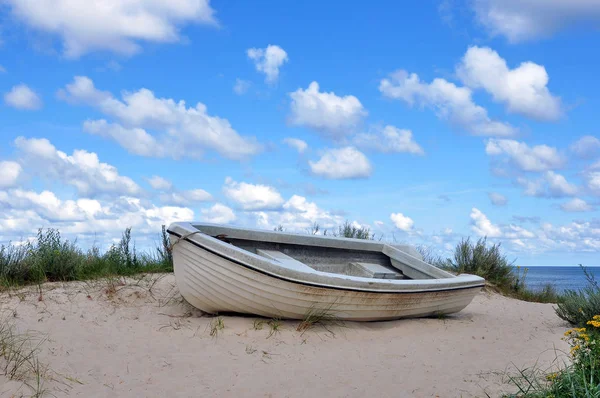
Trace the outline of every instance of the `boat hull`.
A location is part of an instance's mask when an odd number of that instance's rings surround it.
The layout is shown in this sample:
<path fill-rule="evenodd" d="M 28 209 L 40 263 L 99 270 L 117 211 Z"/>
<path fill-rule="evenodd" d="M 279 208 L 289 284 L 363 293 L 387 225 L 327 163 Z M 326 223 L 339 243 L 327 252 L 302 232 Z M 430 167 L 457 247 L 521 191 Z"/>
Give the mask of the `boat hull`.
<path fill-rule="evenodd" d="M 391 291 L 379 292 L 340 287 L 322 286 L 285 279 L 245 266 L 235 259 L 229 258 L 181 238 L 173 248 L 174 268 L 177 284 L 183 297 L 192 305 L 208 313 L 218 313 L 229 312 L 258 315 L 271 318 L 292 319 L 304 319 L 308 314 L 320 312 L 342 320 L 363 321 L 390 320 L 409 317 L 436 316 L 458 312 L 466 307 L 481 289 L 481 285 L 423 291 Z"/>

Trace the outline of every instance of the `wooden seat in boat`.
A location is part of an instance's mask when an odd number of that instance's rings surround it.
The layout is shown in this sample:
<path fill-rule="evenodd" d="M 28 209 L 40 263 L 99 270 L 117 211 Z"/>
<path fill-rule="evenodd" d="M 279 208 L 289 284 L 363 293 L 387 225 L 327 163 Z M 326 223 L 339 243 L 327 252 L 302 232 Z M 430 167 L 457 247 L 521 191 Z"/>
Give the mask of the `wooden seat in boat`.
<path fill-rule="evenodd" d="M 315 270 L 302 262 L 298 261 L 282 252 L 274 250 L 269 250 L 257 249 L 256 252 L 257 254 L 262 256 L 276 261 L 283 266 L 287 268 L 299 271 L 307 272 L 315 272 Z"/>
<path fill-rule="evenodd" d="M 374 263 L 358 262 L 352 262 L 351 265 L 359 269 L 372 278 L 383 279 L 403 279 L 403 275 L 400 273 L 389 269 L 379 264 Z"/>

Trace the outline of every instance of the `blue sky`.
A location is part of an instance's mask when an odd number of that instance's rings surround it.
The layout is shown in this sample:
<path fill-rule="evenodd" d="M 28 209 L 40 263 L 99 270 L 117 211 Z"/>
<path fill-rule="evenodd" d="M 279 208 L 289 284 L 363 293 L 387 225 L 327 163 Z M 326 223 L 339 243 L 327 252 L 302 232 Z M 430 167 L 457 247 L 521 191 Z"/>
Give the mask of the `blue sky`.
<path fill-rule="evenodd" d="M 68 0 L 4 0 L 0 2 L 0 141 L 0 242 L 19 241 L 33 235 L 39 227 L 54 227 L 85 244 L 95 241 L 107 246 L 131 225 L 141 246 L 155 240 L 161 224 L 182 220 L 200 220 L 266 228 L 282 225 L 289 231 L 305 231 L 315 222 L 329 229 L 347 220 L 365 226 L 387 239 L 434 247 L 445 254 L 463 237 L 486 237 L 501 244 L 521 265 L 598 265 L 600 242 L 600 144 L 595 117 L 599 105 L 597 72 L 600 7 L 596 1 L 528 0 L 429 1 L 413 7 L 397 2 L 265 2 L 182 0 L 177 2 L 146 0 L 73 2 Z"/>

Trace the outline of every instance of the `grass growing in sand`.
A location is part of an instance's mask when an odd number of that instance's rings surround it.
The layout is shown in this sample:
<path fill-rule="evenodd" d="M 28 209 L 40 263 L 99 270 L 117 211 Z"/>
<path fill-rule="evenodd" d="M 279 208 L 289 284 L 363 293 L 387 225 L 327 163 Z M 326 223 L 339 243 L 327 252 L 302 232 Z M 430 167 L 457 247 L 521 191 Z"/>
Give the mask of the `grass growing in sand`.
<path fill-rule="evenodd" d="M 87 251 L 83 251 L 76 243 L 62 238 L 58 230 L 54 229 L 39 230 L 35 239 L 22 245 L 10 244 L 0 246 L 0 288 L 42 283 L 48 281 L 62 281 L 85 280 L 116 276 L 127 276 L 147 272 L 169 272 L 173 270 L 171 251 L 171 245 L 165 227 L 162 226 L 161 241 L 154 253 L 139 253 L 132 242 L 131 237 L 131 228 L 127 228 L 123 233 L 120 242 L 112 245 L 105 253 L 100 253 L 99 247 L 93 247 Z"/>
<path fill-rule="evenodd" d="M 585 288 L 578 291 L 568 290 L 563 294 L 563 300 L 559 303 L 556 311 L 558 316 L 574 325 L 585 327 L 592 317 L 600 313 L 600 286 L 592 274 L 580 265 L 587 279 L 587 284 Z"/>
<path fill-rule="evenodd" d="M 560 398 L 568 397 L 577 398 L 600 398 L 600 288 L 593 275 L 583 268 L 588 282 L 587 286 L 579 291 L 567 291 L 556 309 L 557 316 L 578 327 L 568 330 L 563 338 L 570 346 L 567 360 L 563 360 L 559 371 L 548 373 L 536 368 L 520 370 L 516 376 L 510 376 L 510 381 L 518 388 L 518 394 L 508 395 L 512 397 L 535 398 L 547 397 Z"/>
<path fill-rule="evenodd" d="M 343 321 L 341 320 L 330 311 L 331 307 L 329 308 L 311 308 L 305 315 L 303 320 L 301 321 L 296 330 L 303 333 L 308 330 L 318 325 L 323 327 L 331 333 L 334 333 L 327 327 L 332 326 L 343 326 Z"/>
<path fill-rule="evenodd" d="M 224 323 L 223 318 L 219 316 L 213 319 L 210 324 L 210 336 L 213 337 L 218 337 L 218 335 L 225 327 Z"/>
<path fill-rule="evenodd" d="M 40 347 L 44 340 L 31 335 L 18 333 L 13 325 L 7 317 L 0 318 L 0 372 L 9 379 L 21 382 L 26 386 L 30 388 L 32 397 L 40 397 L 45 394 L 44 383 L 45 379 L 46 369 L 40 362 L 37 355 Z"/>
<path fill-rule="evenodd" d="M 267 323 L 270 328 L 268 337 L 266 338 L 269 338 L 279 333 L 282 323 L 280 319 L 275 318 L 270 320 Z"/>
<path fill-rule="evenodd" d="M 430 260 L 433 264 L 441 268 L 449 270 L 457 274 L 466 273 L 482 276 L 493 288 L 504 294 L 521 300 L 545 303 L 556 303 L 561 301 L 561 297 L 552 285 L 547 285 L 540 291 L 528 289 L 525 282 L 527 268 L 515 267 L 513 261 L 509 261 L 506 255 L 502 253 L 500 243 L 488 244 L 487 239 L 483 238 L 473 242 L 468 238 L 460 241 L 455 248 L 453 258 L 443 259 L 439 258 Z"/>

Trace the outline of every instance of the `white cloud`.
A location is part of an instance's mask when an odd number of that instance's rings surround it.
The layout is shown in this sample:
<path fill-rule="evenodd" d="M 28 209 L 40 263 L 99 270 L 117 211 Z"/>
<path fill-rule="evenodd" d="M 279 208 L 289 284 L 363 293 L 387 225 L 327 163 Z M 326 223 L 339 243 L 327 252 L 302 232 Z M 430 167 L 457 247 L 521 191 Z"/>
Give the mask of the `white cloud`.
<path fill-rule="evenodd" d="M 570 150 L 574 153 L 581 158 L 590 158 L 596 156 L 600 151 L 600 140 L 593 136 L 584 136 L 578 140 L 570 146 Z"/>
<path fill-rule="evenodd" d="M 474 135 L 485 136 L 511 136 L 517 134 L 517 129 L 509 124 L 492 120 L 489 116 L 486 109 L 474 103 L 471 90 L 466 87 L 459 87 L 452 83 L 440 78 L 436 78 L 429 84 L 420 81 L 418 75 L 414 73 L 410 74 L 403 70 L 398 70 L 380 82 L 379 89 L 382 94 L 390 98 L 402 100 L 412 107 L 415 103 L 425 107 L 430 107 L 434 109 L 438 117 L 464 129 Z"/>
<path fill-rule="evenodd" d="M 489 198 L 493 205 L 498 206 L 504 206 L 508 203 L 508 199 L 503 195 L 499 193 L 495 192 L 491 192 L 489 193 L 488 194 Z"/>
<path fill-rule="evenodd" d="M 174 185 L 168 180 L 159 176 L 155 175 L 148 179 L 149 183 L 153 189 L 158 190 L 166 191 L 171 189 Z"/>
<path fill-rule="evenodd" d="M 403 231 L 409 231 L 413 228 L 414 222 L 410 217 L 406 216 L 401 213 L 392 213 L 390 216 L 391 221 L 393 222 L 396 227 L 397 228 Z"/>
<path fill-rule="evenodd" d="M 211 207 L 207 209 L 201 209 L 201 213 L 205 221 L 210 223 L 223 224 L 227 224 L 235 221 L 237 217 L 232 209 L 220 203 L 217 203 Z"/>
<path fill-rule="evenodd" d="M 328 138 L 339 139 L 353 132 L 357 126 L 367 114 L 367 113 L 360 101 L 355 96 L 349 95 L 341 97 L 332 92 L 320 92 L 318 83 L 314 80 L 306 90 L 299 89 L 289 94 L 292 100 L 290 108 L 289 122 L 294 125 L 303 126 L 314 129 L 323 134 Z"/>
<path fill-rule="evenodd" d="M 16 185 L 19 178 L 22 173 L 22 168 L 20 164 L 16 162 L 10 161 L 0 161 L 0 189 L 8 188 Z"/>
<path fill-rule="evenodd" d="M 99 201 L 90 199 L 68 200 L 61 200 L 52 192 L 48 191 L 44 191 L 40 193 L 18 189 L 14 189 L 7 192 L 0 190 L 0 207 L 21 210 L 32 210 L 45 219 L 49 221 L 80 221 L 90 219 L 102 212 L 102 207 Z"/>
<path fill-rule="evenodd" d="M 154 176 L 148 179 L 148 181 L 154 190 L 163 191 L 159 196 L 161 203 L 168 205 L 184 206 L 188 206 L 195 203 L 204 202 L 213 200 L 212 195 L 203 189 L 196 189 L 180 191 L 175 189 L 171 182 L 159 176 Z"/>
<path fill-rule="evenodd" d="M 577 194 L 579 190 L 576 185 L 569 183 L 563 175 L 550 171 L 546 171 L 540 179 L 532 180 L 522 177 L 517 178 L 517 183 L 524 188 L 524 193 L 526 196 L 555 198 L 573 196 Z"/>
<path fill-rule="evenodd" d="M 62 41 L 64 55 L 69 58 L 77 58 L 84 54 L 94 51 L 110 51 L 122 54 L 131 55 L 141 50 L 140 42 L 150 42 L 157 43 L 176 42 L 180 40 L 179 27 L 193 23 L 215 25 L 214 10 L 210 7 L 209 0 L 189 0 L 167 1 L 143 0 L 91 0 L 82 2 L 69 0 L 6 0 L 12 11 L 13 15 L 28 26 L 38 31 L 58 36 Z"/>
<path fill-rule="evenodd" d="M 156 236 L 160 230 L 160 226 L 169 224 L 176 221 L 187 221 L 195 219 L 193 211 L 187 208 L 170 206 L 158 207 L 136 198 L 124 196 L 112 198 L 106 201 L 86 198 L 82 198 L 75 200 L 65 200 L 58 197 L 51 191 L 36 192 L 17 189 L 5 191 L 0 191 L 0 230 L 5 238 L 34 234 L 37 228 L 47 227 L 58 228 L 63 236 L 86 237 L 90 240 L 117 238 L 126 227 L 132 227 L 135 234 L 149 235 Z"/>
<path fill-rule="evenodd" d="M 477 21 L 487 28 L 493 36 L 501 35 L 506 37 L 511 43 L 515 43 L 548 36 L 564 27 L 571 26 L 580 26 L 588 24 L 597 27 L 600 23 L 600 4 L 595 0 L 474 0 Z"/>
<path fill-rule="evenodd" d="M 83 130 L 88 133 L 115 140 L 120 146 L 126 149 L 129 153 L 141 156 L 156 157 L 164 157 L 169 156 L 169 151 L 164 142 L 160 142 L 153 136 L 141 128 L 127 128 L 115 123 L 109 123 L 103 119 L 98 120 L 88 120 L 83 122 Z"/>
<path fill-rule="evenodd" d="M 6 73 L 7 71 L 1 64 L 0 67 L 0 73 Z"/>
<path fill-rule="evenodd" d="M 479 237 L 497 238 L 512 239 L 510 240 L 521 239 L 532 239 L 536 237 L 535 233 L 532 232 L 517 225 L 512 224 L 506 225 L 497 225 L 491 222 L 487 216 L 477 208 L 472 208 L 470 215 L 471 221 L 471 228 Z"/>
<path fill-rule="evenodd" d="M 165 192 L 160 195 L 160 199 L 161 203 L 168 205 L 183 206 L 188 206 L 195 203 L 205 202 L 213 200 L 212 195 L 206 191 L 202 189 L 194 189 L 190 190 Z"/>
<path fill-rule="evenodd" d="M 491 156 L 504 156 L 508 162 L 521 170 L 536 172 L 560 168 L 565 164 L 565 158 L 555 148 L 545 145 L 538 145 L 531 147 L 524 143 L 513 140 L 501 139 L 489 139 L 486 144 L 486 153 Z"/>
<path fill-rule="evenodd" d="M 538 197 L 542 197 L 546 196 L 545 191 L 544 181 L 539 179 L 534 181 L 523 177 L 519 177 L 516 181 L 518 185 L 524 188 L 523 193 L 527 196 Z"/>
<path fill-rule="evenodd" d="M 372 167 L 366 156 L 355 148 L 351 147 L 343 147 L 345 148 L 328 149 L 317 162 L 309 161 L 311 172 L 316 175 L 329 179 L 343 179 L 366 178 L 370 176 L 372 172 Z"/>
<path fill-rule="evenodd" d="M 536 119 L 546 121 L 558 119 L 562 114 L 560 98 L 553 96 L 549 91 L 547 87 L 549 79 L 548 74 L 543 66 L 530 62 L 525 62 L 513 69 L 509 69 L 504 59 L 500 57 L 498 53 L 489 48 L 473 46 L 468 49 L 457 69 L 457 73 L 465 85 L 474 89 L 481 88 L 490 93 L 495 101 L 505 103 L 509 112 L 518 113 Z"/>
<path fill-rule="evenodd" d="M 130 152 L 142 156 L 182 158 L 200 158 L 206 152 L 216 152 L 230 159 L 241 159 L 258 153 L 261 148 L 254 137 L 242 137 L 234 130 L 226 119 L 209 115 L 205 104 L 197 103 L 195 107 L 187 107 L 184 101 L 176 102 L 172 99 L 154 97 L 153 91 L 143 88 L 135 92 L 123 92 L 121 101 L 113 97 L 111 93 L 95 89 L 92 79 L 82 76 L 76 76 L 72 82 L 59 92 L 59 97 L 71 103 L 81 103 L 97 108 L 106 115 L 117 119 L 120 123 L 109 123 L 105 119 L 84 122 L 84 131 L 113 139 Z M 160 131 L 161 135 L 149 134 L 148 129 Z"/>
<path fill-rule="evenodd" d="M 42 108 L 42 101 L 38 94 L 26 85 L 24 84 L 18 84 L 20 85 L 13 86 L 11 90 L 4 95 L 4 100 L 6 104 L 17 109 L 24 110 L 36 110 Z"/>
<path fill-rule="evenodd" d="M 278 80 L 279 74 L 279 70 L 283 64 L 288 61 L 288 55 L 282 48 L 276 45 L 268 45 L 265 49 L 259 48 L 252 48 L 247 50 L 247 55 L 254 63 L 257 71 L 264 73 L 266 77 L 265 80 L 268 84 L 273 84 Z"/>
<path fill-rule="evenodd" d="M 569 201 L 564 203 L 560 206 L 563 211 L 570 212 L 583 212 L 592 211 L 593 207 L 586 202 L 586 201 L 579 198 L 574 198 Z"/>
<path fill-rule="evenodd" d="M 599 195 L 600 195 L 600 172 L 598 171 L 591 171 L 593 172 L 588 172 L 585 176 L 585 177 L 587 181 L 587 186 L 594 194 Z"/>
<path fill-rule="evenodd" d="M 58 150 L 46 139 L 27 139 L 19 136 L 14 142 L 22 157 L 21 164 L 26 166 L 28 170 L 37 175 L 53 180 L 57 180 L 75 187 L 80 194 L 85 196 L 108 195 L 138 195 L 142 189 L 130 178 L 119 175 L 118 171 L 114 166 L 100 162 L 96 153 L 76 149 L 70 156 L 63 152 Z"/>
<path fill-rule="evenodd" d="M 310 202 L 304 197 L 297 195 L 293 195 L 290 199 L 283 204 L 281 212 L 267 212 L 261 211 L 254 213 L 256 219 L 256 223 L 259 227 L 270 229 L 280 225 L 285 229 L 291 231 L 308 231 L 316 222 L 323 230 L 335 228 L 344 221 L 343 217 L 322 209 L 314 202 Z"/>
<path fill-rule="evenodd" d="M 486 215 L 476 208 L 472 208 L 470 216 L 472 221 L 472 230 L 480 236 L 485 236 L 493 238 L 502 236 L 502 232 L 499 226 L 495 225 L 488 219 Z"/>
<path fill-rule="evenodd" d="M 548 183 L 549 192 L 551 196 L 556 197 L 567 196 L 571 196 L 577 194 L 578 190 L 576 186 L 568 182 L 565 177 L 552 171 L 546 172 L 544 177 Z"/>
<path fill-rule="evenodd" d="M 251 86 L 251 82 L 237 78 L 236 81 L 235 85 L 233 86 L 233 90 L 236 94 L 241 95 L 245 94 Z"/>
<path fill-rule="evenodd" d="M 412 131 L 403 129 L 399 129 L 391 125 L 387 125 L 382 130 L 375 133 L 362 133 L 355 136 L 353 141 L 356 146 L 361 148 L 372 149 L 386 153 L 410 153 L 420 155 L 424 155 L 424 151 L 420 145 L 414 139 Z"/>
<path fill-rule="evenodd" d="M 283 140 L 284 143 L 291 147 L 295 149 L 301 154 L 305 152 L 308 147 L 307 143 L 304 141 L 296 138 L 292 138 L 288 137 Z"/>
<path fill-rule="evenodd" d="M 272 210 L 280 208 L 284 204 L 284 200 L 278 191 L 274 188 L 270 186 L 258 184 L 251 184 L 243 182 L 237 182 L 227 176 L 223 190 L 225 195 L 231 200 L 237 203 L 245 210 Z"/>

